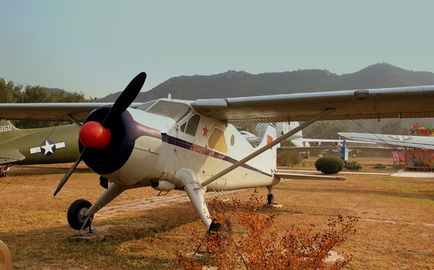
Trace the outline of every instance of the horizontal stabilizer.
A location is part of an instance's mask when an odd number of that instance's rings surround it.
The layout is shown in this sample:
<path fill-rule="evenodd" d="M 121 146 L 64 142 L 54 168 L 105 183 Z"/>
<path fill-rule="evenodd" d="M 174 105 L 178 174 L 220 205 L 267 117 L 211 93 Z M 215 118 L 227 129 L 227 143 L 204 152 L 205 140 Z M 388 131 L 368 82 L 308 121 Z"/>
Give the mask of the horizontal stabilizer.
<path fill-rule="evenodd" d="M 281 179 L 291 179 L 296 180 L 294 179 L 309 180 L 333 180 L 342 181 L 347 179 L 345 177 L 316 174 L 298 174 L 278 171 L 273 175 Z"/>
<path fill-rule="evenodd" d="M 15 163 L 21 161 L 25 159 L 25 156 L 20 153 L 17 149 L 7 149 L 9 150 L 4 150 L 0 151 L 0 164 L 10 164 Z"/>

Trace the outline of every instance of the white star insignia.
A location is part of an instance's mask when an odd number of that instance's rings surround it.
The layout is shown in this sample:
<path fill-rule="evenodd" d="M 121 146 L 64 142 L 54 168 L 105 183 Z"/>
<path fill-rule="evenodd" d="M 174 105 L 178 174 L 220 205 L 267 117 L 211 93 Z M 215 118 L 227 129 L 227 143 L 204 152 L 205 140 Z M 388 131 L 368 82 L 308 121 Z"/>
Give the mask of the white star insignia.
<path fill-rule="evenodd" d="M 42 153 L 45 156 L 54 154 L 58 149 L 66 147 L 66 146 L 65 142 L 63 142 L 55 143 L 48 140 L 46 140 L 42 142 L 40 146 L 30 148 L 30 154 Z"/>
<path fill-rule="evenodd" d="M 46 155 L 51 154 L 49 153 L 53 154 L 54 153 L 53 146 L 54 148 L 54 144 L 50 144 L 46 139 L 45 144 L 46 145 L 41 145 L 41 149 L 44 149 L 43 154 Z"/>

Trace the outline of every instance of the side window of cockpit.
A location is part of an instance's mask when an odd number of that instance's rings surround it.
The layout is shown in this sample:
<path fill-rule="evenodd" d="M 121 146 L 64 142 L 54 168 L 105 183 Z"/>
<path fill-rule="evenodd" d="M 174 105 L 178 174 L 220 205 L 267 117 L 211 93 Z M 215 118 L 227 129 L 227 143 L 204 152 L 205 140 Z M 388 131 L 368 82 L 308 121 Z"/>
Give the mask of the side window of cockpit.
<path fill-rule="evenodd" d="M 227 145 L 224 136 L 223 131 L 219 129 L 215 128 L 212 133 L 208 141 L 208 143 L 209 147 L 214 149 L 220 152 L 225 153 L 227 152 Z"/>
<path fill-rule="evenodd" d="M 189 119 L 185 132 L 190 135 L 195 136 L 196 134 L 197 129 L 199 124 L 200 118 L 200 116 L 198 115 L 194 115 L 193 117 Z"/>
<path fill-rule="evenodd" d="M 180 129 L 181 131 L 190 135 L 195 136 L 199 124 L 200 118 L 200 116 L 199 115 L 195 115 L 188 120 L 188 121 L 181 125 Z"/>

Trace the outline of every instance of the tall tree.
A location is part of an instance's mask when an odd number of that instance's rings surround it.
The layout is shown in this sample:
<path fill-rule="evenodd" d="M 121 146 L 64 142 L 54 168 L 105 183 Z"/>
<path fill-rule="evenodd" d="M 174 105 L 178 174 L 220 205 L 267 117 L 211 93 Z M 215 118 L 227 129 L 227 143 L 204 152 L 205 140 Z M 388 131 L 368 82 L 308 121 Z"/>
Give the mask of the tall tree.
<path fill-rule="evenodd" d="M 338 132 L 345 132 L 350 130 L 349 126 L 341 122 L 335 121 L 322 121 L 320 122 L 314 123 L 313 125 L 307 128 L 303 131 L 303 136 L 309 138 L 334 139 L 338 139 Z"/>

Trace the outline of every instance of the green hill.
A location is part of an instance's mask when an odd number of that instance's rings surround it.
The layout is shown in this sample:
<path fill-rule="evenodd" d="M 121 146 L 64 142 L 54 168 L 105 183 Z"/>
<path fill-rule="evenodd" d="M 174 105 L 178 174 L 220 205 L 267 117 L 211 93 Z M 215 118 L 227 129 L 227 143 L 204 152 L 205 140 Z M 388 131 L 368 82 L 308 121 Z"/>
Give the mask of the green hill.
<path fill-rule="evenodd" d="M 172 78 L 166 81 L 146 92 L 141 92 L 136 101 L 145 101 L 165 97 L 171 94 L 172 98 L 185 99 L 262 95 L 319 91 L 352 89 L 365 88 L 376 88 L 400 86 L 421 85 L 434 84 L 434 73 L 428 72 L 410 71 L 384 63 L 369 66 L 357 72 L 353 73 L 340 75 L 324 70 L 300 70 L 288 72 L 268 73 L 252 74 L 242 71 L 228 71 L 224 73 L 206 76 L 204 75 L 182 76 Z M 102 98 L 103 101 L 114 101 L 120 92 Z"/>

